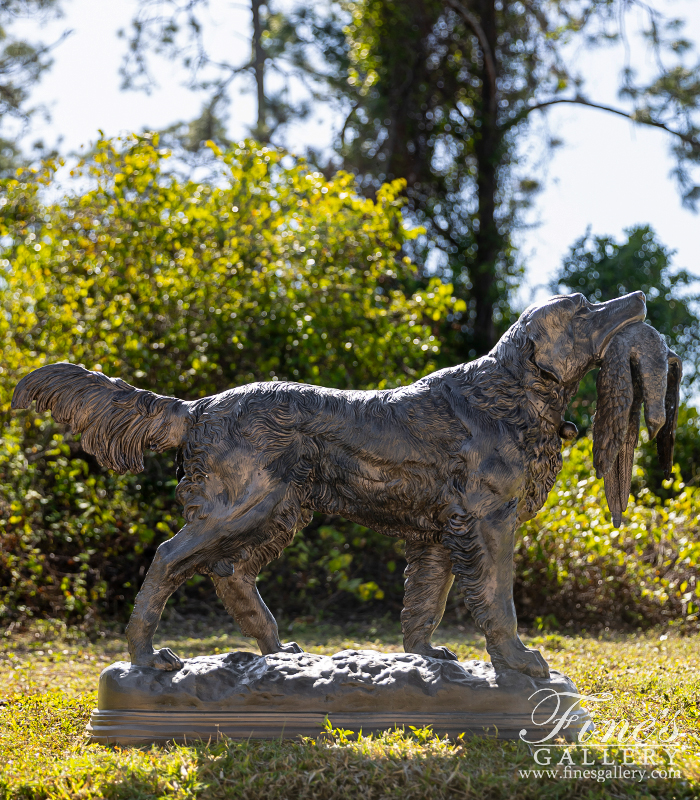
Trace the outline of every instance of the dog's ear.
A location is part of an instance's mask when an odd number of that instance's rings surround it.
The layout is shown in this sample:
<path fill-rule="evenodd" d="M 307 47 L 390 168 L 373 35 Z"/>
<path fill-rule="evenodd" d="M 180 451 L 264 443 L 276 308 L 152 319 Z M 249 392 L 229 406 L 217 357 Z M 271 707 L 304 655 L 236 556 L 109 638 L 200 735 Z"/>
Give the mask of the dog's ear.
<path fill-rule="evenodd" d="M 533 359 L 538 368 L 549 375 L 559 383 L 565 382 L 567 375 L 567 362 L 571 356 L 574 340 L 572 322 L 579 305 L 568 296 L 554 297 L 543 305 L 532 310 L 527 317 L 524 324 L 525 332 L 534 345 Z"/>
<path fill-rule="evenodd" d="M 673 464 L 673 454 L 680 399 L 680 387 L 682 375 L 682 361 L 675 352 L 668 351 L 668 369 L 665 399 L 665 421 L 657 436 L 657 452 L 666 480 L 671 479 Z"/>

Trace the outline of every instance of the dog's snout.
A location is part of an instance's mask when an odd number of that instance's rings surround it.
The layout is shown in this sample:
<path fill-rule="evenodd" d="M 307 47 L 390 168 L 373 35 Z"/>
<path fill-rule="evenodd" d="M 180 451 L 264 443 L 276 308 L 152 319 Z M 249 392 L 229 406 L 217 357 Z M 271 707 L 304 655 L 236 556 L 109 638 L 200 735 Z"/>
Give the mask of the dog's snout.
<path fill-rule="evenodd" d="M 634 321 L 642 321 L 646 316 L 646 297 L 643 291 L 636 291 L 627 294 L 603 304 L 612 308 L 617 308 L 621 313 L 626 314 Z"/>
<path fill-rule="evenodd" d="M 615 305 L 619 304 L 628 306 L 640 306 L 646 309 L 646 297 L 644 291 L 636 291 L 621 296 L 601 305 Z"/>

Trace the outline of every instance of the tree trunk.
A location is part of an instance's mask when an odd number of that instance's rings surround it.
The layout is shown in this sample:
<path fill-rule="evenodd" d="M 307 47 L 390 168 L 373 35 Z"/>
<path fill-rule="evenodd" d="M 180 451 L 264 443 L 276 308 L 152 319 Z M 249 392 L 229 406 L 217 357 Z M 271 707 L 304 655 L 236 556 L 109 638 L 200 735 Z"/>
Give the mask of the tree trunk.
<path fill-rule="evenodd" d="M 493 317 L 494 308 L 500 295 L 497 286 L 497 271 L 499 256 L 502 245 L 502 237 L 499 233 L 495 215 L 496 209 L 497 175 L 500 141 L 497 123 L 497 99 L 493 80 L 487 71 L 486 58 L 482 56 L 481 77 L 481 124 L 475 144 L 475 152 L 477 160 L 477 189 L 478 209 L 475 228 L 475 241 L 477 252 L 471 268 L 472 296 L 475 304 L 474 343 L 478 355 L 488 352 L 497 342 L 497 332 Z M 495 0 L 476 0 L 475 5 L 492 54 L 494 67 L 499 68 L 496 58 L 497 36 Z"/>
<path fill-rule="evenodd" d="M 257 111 L 256 138 L 263 142 L 269 142 L 269 132 L 267 124 L 266 102 L 264 86 L 265 66 L 265 51 L 262 44 L 262 27 L 260 17 L 260 7 L 264 4 L 263 0 L 251 0 L 251 6 L 253 22 L 253 58 L 257 95 Z"/>

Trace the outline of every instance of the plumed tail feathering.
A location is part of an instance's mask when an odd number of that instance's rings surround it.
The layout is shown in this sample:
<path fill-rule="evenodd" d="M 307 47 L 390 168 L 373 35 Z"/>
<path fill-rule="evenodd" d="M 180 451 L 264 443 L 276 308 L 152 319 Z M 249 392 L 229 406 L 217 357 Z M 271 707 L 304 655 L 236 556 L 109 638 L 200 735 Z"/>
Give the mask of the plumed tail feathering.
<path fill-rule="evenodd" d="M 184 443 L 189 427 L 189 403 L 138 389 L 117 378 L 110 378 L 99 372 L 89 371 L 81 366 L 64 362 L 39 368 L 23 378 L 14 390 L 11 408 L 28 408 L 33 399 L 39 412 L 49 409 L 56 421 L 69 424 L 73 432 L 82 434 L 81 443 L 84 450 L 94 455 L 102 466 L 110 468 L 119 473 L 140 471 L 144 470 L 143 451 L 149 449 L 160 452 Z"/>

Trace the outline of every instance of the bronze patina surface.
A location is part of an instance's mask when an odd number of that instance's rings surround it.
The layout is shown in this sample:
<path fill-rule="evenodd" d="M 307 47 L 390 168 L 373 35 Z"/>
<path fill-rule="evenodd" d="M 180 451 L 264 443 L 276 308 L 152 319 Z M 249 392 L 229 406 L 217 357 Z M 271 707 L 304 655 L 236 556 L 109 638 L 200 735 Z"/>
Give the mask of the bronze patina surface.
<path fill-rule="evenodd" d="M 210 575 L 223 603 L 245 634 L 255 638 L 263 654 L 299 653 L 296 643 L 281 643 L 276 622 L 257 591 L 256 578 L 265 565 L 280 554 L 315 511 L 340 515 L 387 535 L 405 539 L 407 564 L 402 625 L 406 653 L 452 661 L 456 655 L 431 643 L 454 579 L 475 622 L 482 629 L 495 671 L 513 670 L 541 680 L 550 677 L 544 657 L 519 640 L 512 590 L 514 537 L 519 524 L 540 510 L 562 465 L 561 442 L 576 433 L 562 415 L 586 373 L 602 363 L 594 438 L 596 467 L 603 474 L 613 519 L 618 525 L 627 500 L 641 407 L 644 402 L 650 436 L 656 434 L 664 470 L 671 470 L 681 363 L 655 331 L 642 323 L 646 310 L 644 294 L 637 292 L 603 303 L 590 303 L 580 294 L 554 297 L 526 310 L 487 356 L 425 376 L 411 385 L 383 391 L 346 391 L 293 383 L 255 383 L 190 402 L 137 389 L 120 380 L 67 363 L 45 366 L 24 377 L 15 390 L 12 407 L 25 408 L 33 401 L 82 434 L 81 445 L 104 465 L 120 472 L 143 469 L 143 450 L 179 448 L 179 495 L 187 523 L 177 535 L 160 546 L 139 592 L 126 633 L 133 666 L 166 671 L 182 670 L 186 663 L 166 647 L 155 651 L 152 640 L 167 599 L 188 578 L 198 572 Z"/>
<path fill-rule="evenodd" d="M 459 662 L 418 655 L 349 650 L 332 655 L 278 653 L 265 656 L 239 652 L 186 659 L 179 671 L 166 671 L 119 662 L 105 669 L 100 678 L 98 708 L 92 716 L 90 733 L 94 741 L 134 743 L 226 735 L 243 739 L 320 734 L 327 716 L 333 726 L 366 733 L 387 728 L 430 725 L 440 734 L 485 733 L 502 738 L 518 738 L 523 730 L 534 741 L 551 732 L 565 711 L 566 722 L 560 733 L 572 739 L 591 718 L 578 705 L 575 686 L 562 674 L 553 670 L 549 678 L 534 678 L 512 670 L 496 672 L 491 664 L 478 661 Z"/>

